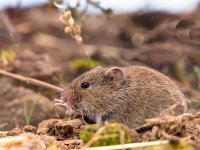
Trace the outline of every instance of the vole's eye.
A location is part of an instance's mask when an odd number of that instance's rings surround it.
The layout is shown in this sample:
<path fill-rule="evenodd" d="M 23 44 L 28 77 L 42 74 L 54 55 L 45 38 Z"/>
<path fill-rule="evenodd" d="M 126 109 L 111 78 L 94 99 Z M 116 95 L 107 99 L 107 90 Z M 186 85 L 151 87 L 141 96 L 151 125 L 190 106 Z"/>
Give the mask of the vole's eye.
<path fill-rule="evenodd" d="M 84 82 L 81 83 L 81 88 L 84 88 L 85 89 L 89 87 L 89 83 L 84 81 Z"/>

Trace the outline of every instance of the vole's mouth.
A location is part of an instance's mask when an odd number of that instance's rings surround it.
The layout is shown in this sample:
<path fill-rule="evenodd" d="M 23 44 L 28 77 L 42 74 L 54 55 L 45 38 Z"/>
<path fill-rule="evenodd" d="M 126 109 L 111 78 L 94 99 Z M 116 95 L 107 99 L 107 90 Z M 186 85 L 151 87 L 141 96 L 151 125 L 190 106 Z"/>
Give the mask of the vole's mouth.
<path fill-rule="evenodd" d="M 83 116 L 84 121 L 88 124 L 96 124 L 96 122 L 97 124 L 96 119 L 86 116 Z"/>

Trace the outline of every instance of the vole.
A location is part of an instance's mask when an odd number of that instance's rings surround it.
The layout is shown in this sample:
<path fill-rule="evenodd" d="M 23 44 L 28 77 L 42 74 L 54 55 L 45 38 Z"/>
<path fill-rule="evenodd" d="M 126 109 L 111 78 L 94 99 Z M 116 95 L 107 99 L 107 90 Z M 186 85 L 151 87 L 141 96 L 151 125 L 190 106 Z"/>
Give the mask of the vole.
<path fill-rule="evenodd" d="M 166 76 L 153 69 L 147 67 L 139 66 L 131 66 L 129 67 L 116 67 L 106 68 L 98 67 L 91 70 L 79 76 L 70 83 L 68 85 L 64 91 L 61 95 L 61 98 L 65 104 L 76 108 L 80 110 L 83 114 L 83 115 L 96 122 L 101 124 L 105 121 L 112 122 L 117 122 L 122 123 L 126 125 L 131 128 L 136 128 L 140 126 L 144 123 L 145 119 L 147 119 L 159 116 L 163 114 L 174 115 L 178 115 L 184 113 L 187 107 L 185 98 L 181 91 L 178 88 L 175 83 Z"/>

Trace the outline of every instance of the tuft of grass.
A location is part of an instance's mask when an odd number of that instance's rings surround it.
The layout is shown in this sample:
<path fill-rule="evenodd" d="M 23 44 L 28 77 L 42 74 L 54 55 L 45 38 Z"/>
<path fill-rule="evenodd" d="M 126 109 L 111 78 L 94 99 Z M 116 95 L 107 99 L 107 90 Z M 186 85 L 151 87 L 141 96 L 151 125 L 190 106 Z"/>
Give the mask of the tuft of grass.
<path fill-rule="evenodd" d="M 40 95 L 38 93 L 38 96 L 34 99 L 33 104 L 32 103 L 30 108 L 28 107 L 26 102 L 24 100 L 23 103 L 23 108 L 24 114 L 26 125 L 30 125 L 30 123 L 32 119 L 33 113 L 35 110 L 36 106 L 38 103 L 40 99 Z"/>
<path fill-rule="evenodd" d="M 59 74 L 58 73 L 56 77 L 58 81 L 60 86 L 62 87 L 66 87 L 68 84 L 68 77 L 67 72 L 63 71 L 62 70 Z"/>

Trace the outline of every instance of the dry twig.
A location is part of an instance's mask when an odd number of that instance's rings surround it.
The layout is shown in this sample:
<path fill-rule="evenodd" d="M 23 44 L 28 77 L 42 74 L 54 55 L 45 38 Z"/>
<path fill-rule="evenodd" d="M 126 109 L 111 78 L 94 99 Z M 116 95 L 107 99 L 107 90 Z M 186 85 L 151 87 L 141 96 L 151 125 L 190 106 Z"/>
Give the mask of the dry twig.
<path fill-rule="evenodd" d="M 16 79 L 26 82 L 28 83 L 26 84 L 32 84 L 42 87 L 53 90 L 60 92 L 61 92 L 65 89 L 59 87 L 45 82 L 35 79 L 27 77 L 22 76 L 17 74 L 8 72 L 4 70 L 0 69 L 0 74 Z"/>

